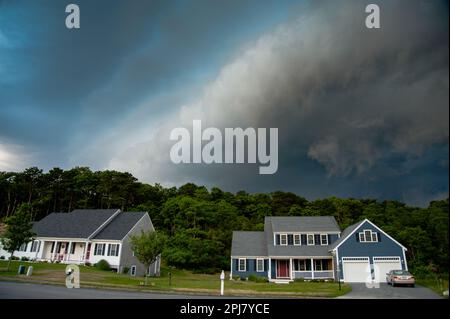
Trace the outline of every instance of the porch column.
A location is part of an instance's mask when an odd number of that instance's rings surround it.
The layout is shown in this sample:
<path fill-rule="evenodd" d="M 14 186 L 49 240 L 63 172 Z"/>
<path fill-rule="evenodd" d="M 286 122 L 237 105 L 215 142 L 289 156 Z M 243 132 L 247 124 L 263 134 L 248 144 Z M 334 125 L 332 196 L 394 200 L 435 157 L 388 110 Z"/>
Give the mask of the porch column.
<path fill-rule="evenodd" d="M 57 253 L 57 248 L 58 242 L 56 239 L 54 242 L 54 247 L 51 257 L 51 261 L 54 261 L 55 260 L 55 256 Z"/>
<path fill-rule="evenodd" d="M 293 279 L 293 271 L 292 266 L 293 266 L 292 262 L 292 258 L 290 258 L 289 262 L 290 262 L 289 266 L 290 272 L 290 279 Z"/>
<path fill-rule="evenodd" d="M 331 267 L 333 275 L 333 279 L 335 279 L 335 263 L 334 258 L 331 259 L 332 263 L 332 267 Z"/>
<path fill-rule="evenodd" d="M 314 279 L 314 262 L 313 258 L 310 259 L 311 265 L 312 279 Z"/>
<path fill-rule="evenodd" d="M 67 251 L 66 260 L 70 260 L 71 258 L 70 259 L 71 251 L 73 243 L 72 241 L 69 241 L 68 249 Z"/>
<path fill-rule="evenodd" d="M 86 261 L 86 254 L 88 242 L 86 241 L 83 249 L 82 260 L 81 260 L 84 264 Z"/>
<path fill-rule="evenodd" d="M 268 279 L 271 280 L 271 258 L 269 258 L 268 261 Z"/>

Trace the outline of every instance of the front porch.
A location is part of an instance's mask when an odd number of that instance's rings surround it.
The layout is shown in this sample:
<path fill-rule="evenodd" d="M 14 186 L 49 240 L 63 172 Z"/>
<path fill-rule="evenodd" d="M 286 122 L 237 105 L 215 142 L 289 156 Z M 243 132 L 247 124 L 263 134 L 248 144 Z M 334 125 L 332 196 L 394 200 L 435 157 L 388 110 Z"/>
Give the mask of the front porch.
<path fill-rule="evenodd" d="M 297 279 L 302 278 L 306 280 L 323 279 L 323 280 L 328 279 L 334 280 L 334 270 L 332 258 L 308 258 L 296 257 L 294 258 L 284 258 L 270 259 L 269 264 L 271 269 L 269 271 L 269 281 L 280 283 L 287 283 Z"/>
<path fill-rule="evenodd" d="M 44 241 L 40 243 L 43 245 L 42 254 L 38 260 L 44 260 L 50 262 L 72 263 L 83 264 L 89 261 L 91 244 L 89 243 L 78 241 Z"/>

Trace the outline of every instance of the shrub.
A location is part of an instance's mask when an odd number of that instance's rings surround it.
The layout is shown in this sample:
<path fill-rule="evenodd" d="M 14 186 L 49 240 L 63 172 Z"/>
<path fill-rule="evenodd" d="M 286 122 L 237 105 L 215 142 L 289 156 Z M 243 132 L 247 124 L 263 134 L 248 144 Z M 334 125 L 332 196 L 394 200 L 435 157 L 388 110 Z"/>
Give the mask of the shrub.
<path fill-rule="evenodd" d="M 296 278 L 295 277 L 294 282 L 303 282 L 306 280 L 303 278 Z"/>
<path fill-rule="evenodd" d="M 3 260 L 5 259 L 5 256 L 1 255 L 3 256 L 0 256 L 0 259 Z"/>
<path fill-rule="evenodd" d="M 85 262 L 85 264 L 83 265 L 90 267 L 91 265 L 91 263 L 89 262 Z"/>
<path fill-rule="evenodd" d="M 124 274 L 128 274 L 130 269 L 129 267 L 123 267 L 122 272 Z"/>
<path fill-rule="evenodd" d="M 14 260 L 19 260 L 19 258 L 15 256 L 13 256 L 7 259 Z"/>
<path fill-rule="evenodd" d="M 100 270 L 110 270 L 110 266 L 108 262 L 105 260 L 103 259 L 101 260 L 95 264 L 95 267 L 99 269 Z"/>
<path fill-rule="evenodd" d="M 24 256 L 23 257 L 22 256 L 20 260 L 23 261 L 29 261 L 29 258 Z"/>
<path fill-rule="evenodd" d="M 253 274 L 249 276 L 248 279 L 250 281 L 260 283 L 269 281 L 267 279 L 267 278 L 260 276 L 258 276 Z"/>
<path fill-rule="evenodd" d="M 233 278 L 231 279 L 236 280 L 234 281 L 240 280 L 241 277 L 236 275 L 231 277 Z"/>

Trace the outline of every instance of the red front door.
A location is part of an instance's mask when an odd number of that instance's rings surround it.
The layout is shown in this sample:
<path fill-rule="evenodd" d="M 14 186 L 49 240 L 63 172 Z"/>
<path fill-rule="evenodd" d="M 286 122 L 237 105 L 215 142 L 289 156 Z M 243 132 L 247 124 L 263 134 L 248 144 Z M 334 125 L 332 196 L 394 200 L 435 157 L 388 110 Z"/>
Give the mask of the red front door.
<path fill-rule="evenodd" d="M 289 268 L 289 262 L 286 260 L 277 260 L 277 278 L 288 278 L 290 277 L 289 274 L 290 273 Z"/>
<path fill-rule="evenodd" d="M 87 246 L 86 257 L 85 255 L 85 260 L 89 260 L 90 256 L 91 244 L 90 242 Z"/>

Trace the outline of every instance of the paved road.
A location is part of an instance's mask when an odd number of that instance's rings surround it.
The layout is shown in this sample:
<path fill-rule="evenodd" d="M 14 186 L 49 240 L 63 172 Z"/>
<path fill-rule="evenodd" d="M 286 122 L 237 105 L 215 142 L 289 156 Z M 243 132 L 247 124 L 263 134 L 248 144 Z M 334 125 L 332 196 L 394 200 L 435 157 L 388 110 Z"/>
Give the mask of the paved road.
<path fill-rule="evenodd" d="M 382 299 L 440 299 L 441 297 L 437 294 L 428 288 L 416 285 L 416 287 L 393 287 L 389 285 L 385 284 L 380 284 L 380 288 L 367 288 L 365 284 L 351 284 L 352 288 L 351 292 L 343 296 L 338 297 L 344 299 Z"/>
<path fill-rule="evenodd" d="M 45 285 L 37 284 L 0 281 L 0 299 L 55 299 L 193 299 L 216 298 L 221 298 L 218 296 L 208 296 L 190 295 L 172 294 L 137 292 L 108 290 L 92 289 L 88 288 L 70 289 L 63 286 Z"/>

